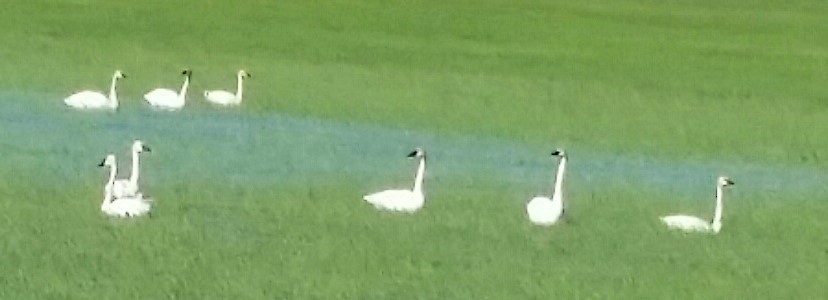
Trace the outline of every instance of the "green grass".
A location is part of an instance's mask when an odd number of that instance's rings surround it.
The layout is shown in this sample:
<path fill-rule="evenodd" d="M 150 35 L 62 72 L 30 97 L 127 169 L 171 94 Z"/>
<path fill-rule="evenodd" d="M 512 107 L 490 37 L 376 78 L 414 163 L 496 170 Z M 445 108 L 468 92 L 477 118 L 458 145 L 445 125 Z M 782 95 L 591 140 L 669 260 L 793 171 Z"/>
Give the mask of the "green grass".
<path fill-rule="evenodd" d="M 681 1 L 404 1 L 190 1 L 10 0 L 0 13 L 0 120 L 0 210 L 1 298 L 333 299 L 732 298 L 824 298 L 828 293 L 827 200 L 828 88 L 828 5 L 818 1 Z M 144 139 L 156 150 L 145 158 L 145 188 L 159 200 L 152 218 L 125 221 L 105 219 L 97 211 L 102 171 L 93 166 L 108 152 L 116 152 L 124 165 L 128 142 L 137 136 Z M 426 184 L 429 200 L 424 211 L 410 217 L 378 213 L 358 200 L 363 193 L 408 183 L 411 168 L 401 157 L 415 145 L 426 145 L 432 158 Z M 523 202 L 548 185 L 553 162 L 543 155 L 556 146 L 566 146 L 573 157 L 567 185 L 569 222 L 546 230 L 530 226 L 523 215 Z M 724 231 L 717 236 L 685 235 L 664 230 L 655 217 L 669 213 L 709 214 L 713 178 L 721 172 L 732 176 L 738 184 L 728 195 Z M 104 89 L 116 67 L 130 75 L 120 86 L 123 109 L 117 114 L 73 113 L 62 107 L 61 98 L 78 89 Z M 196 71 L 188 106 L 180 114 L 158 114 L 146 108 L 140 95 L 154 87 L 178 87 L 184 66 Z M 239 67 L 252 72 L 243 106 L 229 111 L 210 108 L 200 99 L 203 88 L 232 88 Z"/>
<path fill-rule="evenodd" d="M 432 184 L 432 202 L 417 216 L 391 216 L 357 205 L 358 181 L 316 182 L 313 187 L 252 189 L 202 188 L 196 196 L 162 200 L 151 219 L 127 221 L 106 220 L 93 212 L 95 202 L 82 200 L 62 205 L 64 214 L 40 214 L 50 201 L 90 198 L 87 188 L 59 192 L 43 188 L 31 202 L 4 206 L 4 211 L 28 217 L 4 221 L 4 298 L 41 297 L 104 298 L 468 298 L 708 298 L 718 296 L 733 298 L 821 297 L 825 292 L 823 271 L 828 263 L 823 215 L 828 212 L 823 202 L 809 201 L 775 206 L 770 198 L 732 199 L 725 229 L 719 236 L 686 235 L 664 231 L 653 216 L 680 209 L 709 213 L 690 206 L 639 198 L 648 192 L 626 188 L 574 193 L 569 222 L 547 230 L 530 227 L 521 214 L 520 198 L 496 199 L 487 191 L 479 191 L 451 181 Z M 164 195 L 196 195 L 190 186 L 170 186 L 154 191 Z M 502 185 L 495 185 L 503 195 L 517 196 L 523 193 Z"/>

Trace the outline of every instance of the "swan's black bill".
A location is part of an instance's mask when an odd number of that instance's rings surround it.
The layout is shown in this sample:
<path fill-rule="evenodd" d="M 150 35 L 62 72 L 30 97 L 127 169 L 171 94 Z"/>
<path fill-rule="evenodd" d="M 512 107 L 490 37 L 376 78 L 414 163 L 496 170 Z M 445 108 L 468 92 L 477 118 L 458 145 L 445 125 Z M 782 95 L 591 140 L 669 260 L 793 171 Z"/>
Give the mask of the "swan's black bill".
<path fill-rule="evenodd" d="M 727 179 L 726 178 L 725 183 L 728 185 L 735 185 L 735 182 L 731 181 L 733 180 Z"/>
<path fill-rule="evenodd" d="M 102 160 L 98 165 L 99 167 L 103 167 L 105 165 L 106 159 Z"/>
<path fill-rule="evenodd" d="M 121 74 L 121 78 L 127 78 L 127 75 L 122 73 Z"/>
<path fill-rule="evenodd" d="M 142 151 L 149 152 L 153 152 L 150 150 L 152 149 L 146 146 L 142 146 Z"/>
<path fill-rule="evenodd" d="M 562 155 L 561 151 L 557 150 L 554 151 L 550 154 L 553 156 L 558 156 Z"/>
<path fill-rule="evenodd" d="M 415 150 L 415 151 L 412 152 L 407 155 L 407 157 L 412 158 L 416 157 L 418 153 L 419 152 Z"/>
<path fill-rule="evenodd" d="M 192 70 L 188 69 L 184 69 L 186 70 L 183 70 L 182 75 L 192 75 Z"/>
<path fill-rule="evenodd" d="M 250 73 L 246 73 L 246 77 L 249 78 L 253 77 L 252 76 Z"/>

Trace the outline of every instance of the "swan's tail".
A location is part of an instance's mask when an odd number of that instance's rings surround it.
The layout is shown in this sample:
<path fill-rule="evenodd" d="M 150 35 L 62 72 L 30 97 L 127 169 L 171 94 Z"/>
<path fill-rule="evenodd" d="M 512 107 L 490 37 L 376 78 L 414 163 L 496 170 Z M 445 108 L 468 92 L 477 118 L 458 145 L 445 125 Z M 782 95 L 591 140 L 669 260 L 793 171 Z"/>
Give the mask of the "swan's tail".
<path fill-rule="evenodd" d="M 369 195 L 367 195 L 363 196 L 363 200 L 372 205 L 376 207 L 380 206 L 382 201 L 381 197 L 377 197 L 377 195 L 371 194 Z"/>
<path fill-rule="evenodd" d="M 65 98 L 64 101 L 65 105 L 66 105 L 73 108 L 83 108 L 83 103 L 80 101 L 74 98 L 68 97 L 69 98 Z"/>
<path fill-rule="evenodd" d="M 147 203 L 152 203 L 154 202 L 154 198 L 152 196 L 144 194 L 140 192 L 138 193 L 136 193 L 135 196 L 136 198 L 141 200 Z"/>
<path fill-rule="evenodd" d="M 372 195 L 365 195 L 364 197 L 363 195 L 363 200 L 370 203 L 373 203 L 373 197 L 370 196 Z"/>

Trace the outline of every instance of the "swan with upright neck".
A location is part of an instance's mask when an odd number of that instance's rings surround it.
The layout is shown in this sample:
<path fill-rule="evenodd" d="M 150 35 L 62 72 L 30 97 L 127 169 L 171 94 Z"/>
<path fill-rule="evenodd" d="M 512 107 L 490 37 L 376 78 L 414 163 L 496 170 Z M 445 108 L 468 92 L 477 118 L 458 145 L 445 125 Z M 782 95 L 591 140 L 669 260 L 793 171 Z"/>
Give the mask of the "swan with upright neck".
<path fill-rule="evenodd" d="M 104 187 L 104 197 L 100 208 L 103 213 L 109 216 L 126 218 L 131 217 L 136 217 L 144 215 L 150 212 L 152 205 L 152 200 L 145 197 L 140 193 L 130 197 L 119 198 L 115 198 L 113 194 L 113 187 L 115 180 L 115 176 L 117 172 L 117 166 L 115 156 L 110 154 L 98 165 L 101 167 L 110 167 L 110 173 L 109 178 Z"/>
<path fill-rule="evenodd" d="M 363 200 L 374 206 L 376 209 L 388 211 L 413 213 L 419 210 L 423 207 L 425 200 L 423 190 L 423 180 L 425 169 L 426 156 L 425 151 L 421 148 L 417 148 L 407 156 L 413 159 L 419 159 L 419 165 L 415 176 L 413 188 L 411 189 L 387 190 L 363 196 Z"/>
<path fill-rule="evenodd" d="M 131 149 L 132 159 L 132 167 L 130 177 L 127 179 L 116 179 L 113 185 L 113 196 L 116 198 L 129 197 L 136 196 L 139 191 L 139 184 L 138 184 L 140 172 L 140 154 L 144 152 L 151 152 L 151 149 L 140 140 L 135 140 L 132 145 Z"/>
<path fill-rule="evenodd" d="M 121 79 L 126 78 L 126 76 L 121 70 L 116 70 L 112 77 L 109 93 L 107 96 L 103 92 L 87 90 L 75 93 L 64 99 L 64 103 L 72 108 L 84 110 L 116 110 L 119 105 L 116 88 L 117 82 Z"/>
<path fill-rule="evenodd" d="M 547 226 L 553 225 L 558 222 L 564 212 L 564 199 L 562 189 L 564 174 L 568 157 L 563 149 L 557 149 L 550 154 L 560 158 L 555 179 L 554 188 L 551 199 L 545 196 L 537 196 L 530 200 L 526 206 L 526 211 L 529 219 L 534 225 Z"/>
<path fill-rule="evenodd" d="M 735 185 L 735 184 L 729 177 L 722 176 L 717 179 L 714 216 L 710 222 L 694 216 L 684 215 L 676 215 L 661 217 L 660 219 L 669 229 L 675 229 L 687 232 L 695 232 L 718 233 L 722 230 L 723 199 L 724 187 Z"/>
<path fill-rule="evenodd" d="M 179 92 L 170 89 L 160 88 L 155 89 L 145 94 L 144 99 L 154 108 L 161 110 L 174 111 L 182 109 L 185 105 L 187 91 L 189 86 L 192 75 L 192 70 L 186 69 L 181 72 L 186 77 Z"/>
<path fill-rule="evenodd" d="M 237 105 L 241 104 L 243 97 L 243 82 L 245 78 L 249 78 L 252 76 L 244 70 L 240 70 L 237 74 L 237 89 L 235 94 L 228 91 L 220 90 L 210 90 L 204 91 L 204 96 L 206 100 L 210 102 L 218 105 L 225 106 Z"/>

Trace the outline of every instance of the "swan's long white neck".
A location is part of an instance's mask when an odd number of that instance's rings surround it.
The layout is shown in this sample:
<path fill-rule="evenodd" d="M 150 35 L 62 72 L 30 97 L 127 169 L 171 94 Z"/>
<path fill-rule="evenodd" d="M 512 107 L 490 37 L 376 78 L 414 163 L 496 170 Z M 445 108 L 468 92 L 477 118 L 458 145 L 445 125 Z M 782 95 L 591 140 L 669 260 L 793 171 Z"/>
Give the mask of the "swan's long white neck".
<path fill-rule="evenodd" d="M 186 98 L 186 94 L 189 84 L 191 75 L 187 74 L 186 76 L 185 74 L 185 80 L 183 84 L 180 92 L 178 96 L 183 102 Z"/>
<path fill-rule="evenodd" d="M 562 187 L 564 174 L 567 161 L 567 157 L 563 156 L 560 160 L 555 180 L 554 186 L 553 197 L 553 201 L 558 199 L 562 199 Z"/>
<path fill-rule="evenodd" d="M 717 185 L 716 194 L 716 202 L 714 216 L 711 225 L 715 232 L 720 232 L 722 225 L 721 221 L 723 212 L 723 185 Z"/>
<path fill-rule="evenodd" d="M 111 202 L 113 196 L 113 192 L 112 191 L 117 171 L 117 168 L 114 162 L 110 165 L 110 175 L 108 180 L 104 187 L 104 196 L 103 201 L 101 206 L 103 207 L 107 205 Z"/>
<path fill-rule="evenodd" d="M 110 89 L 109 96 L 110 103 L 108 104 L 112 107 L 117 107 L 118 103 L 116 88 L 116 83 L 117 85 L 118 78 L 117 74 L 115 75 L 113 75 L 113 76 Z"/>
<path fill-rule="evenodd" d="M 425 169 L 425 163 L 426 159 L 424 155 L 420 160 L 417 172 L 415 176 L 415 180 L 413 188 L 414 193 L 422 193 L 423 178 Z"/>
<path fill-rule="evenodd" d="M 139 160 L 140 154 L 139 156 L 139 151 L 133 149 L 132 154 L 132 168 L 130 178 L 129 177 L 130 184 L 135 185 L 137 186 L 139 178 Z"/>
<path fill-rule="evenodd" d="M 243 94 L 243 74 L 239 74 L 237 80 L 237 91 L 235 97 L 237 102 L 241 102 Z"/>

